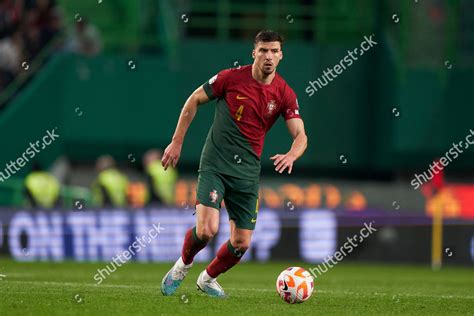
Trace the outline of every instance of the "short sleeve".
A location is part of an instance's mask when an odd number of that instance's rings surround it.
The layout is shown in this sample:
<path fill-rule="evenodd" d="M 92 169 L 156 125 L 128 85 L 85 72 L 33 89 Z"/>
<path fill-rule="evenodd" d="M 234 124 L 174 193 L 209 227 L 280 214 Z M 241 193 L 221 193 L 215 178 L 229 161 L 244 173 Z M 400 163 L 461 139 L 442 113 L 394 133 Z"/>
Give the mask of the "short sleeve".
<path fill-rule="evenodd" d="M 227 69 L 221 71 L 203 84 L 203 87 L 206 93 L 210 100 L 224 96 L 227 84 L 228 79 L 230 75 L 231 69 Z"/>
<path fill-rule="evenodd" d="M 299 110 L 299 106 L 296 94 L 295 93 L 289 86 L 287 86 L 284 94 L 283 101 L 282 116 L 284 117 L 285 121 L 290 119 L 297 118 L 301 118 Z"/>

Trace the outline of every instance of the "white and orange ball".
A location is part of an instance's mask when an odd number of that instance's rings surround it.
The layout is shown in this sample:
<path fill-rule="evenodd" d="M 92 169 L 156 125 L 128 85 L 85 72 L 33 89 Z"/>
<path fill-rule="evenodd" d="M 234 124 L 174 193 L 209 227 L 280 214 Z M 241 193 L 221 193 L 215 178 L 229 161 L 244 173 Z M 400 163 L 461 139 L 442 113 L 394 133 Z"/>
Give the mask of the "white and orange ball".
<path fill-rule="evenodd" d="M 307 300 L 311 297 L 314 287 L 314 283 L 313 278 L 309 272 L 304 269 L 300 267 L 289 267 L 280 273 L 277 279 L 276 283 L 276 287 L 278 295 L 286 302 L 292 304 L 297 303 L 301 303 Z"/>

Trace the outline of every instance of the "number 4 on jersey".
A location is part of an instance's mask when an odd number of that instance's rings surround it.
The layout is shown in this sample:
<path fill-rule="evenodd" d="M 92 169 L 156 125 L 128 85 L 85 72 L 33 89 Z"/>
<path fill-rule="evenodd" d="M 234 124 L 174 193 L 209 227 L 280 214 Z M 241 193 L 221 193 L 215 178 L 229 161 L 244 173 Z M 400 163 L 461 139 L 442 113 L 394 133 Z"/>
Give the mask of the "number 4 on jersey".
<path fill-rule="evenodd" d="M 235 116 L 238 122 L 239 121 L 241 120 L 244 107 L 244 105 L 240 105 L 235 114 Z"/>

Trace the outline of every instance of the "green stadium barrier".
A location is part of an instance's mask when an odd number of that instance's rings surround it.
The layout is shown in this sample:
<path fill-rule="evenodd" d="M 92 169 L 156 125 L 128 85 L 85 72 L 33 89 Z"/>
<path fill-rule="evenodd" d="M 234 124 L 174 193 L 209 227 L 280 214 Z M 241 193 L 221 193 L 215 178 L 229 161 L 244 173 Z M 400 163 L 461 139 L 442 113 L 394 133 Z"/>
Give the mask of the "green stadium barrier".
<path fill-rule="evenodd" d="M 180 110 L 189 94 L 198 86 L 222 69 L 233 67 L 235 60 L 244 65 L 250 62 L 250 44 L 232 43 L 221 45 L 214 43 L 196 42 L 183 44 L 181 66 L 174 71 L 162 58 L 143 56 L 134 57 L 106 56 L 89 59 L 72 55 L 58 55 L 21 95 L 10 104 L 0 123 L 0 129 L 12 127 L 22 130 L 13 134 L 14 139 L 1 139 L 4 145 L 14 142 L 2 155 L 0 160 L 18 156 L 18 150 L 27 145 L 28 139 L 38 137 L 43 129 L 59 125 L 61 136 L 61 148 L 54 152 L 43 153 L 53 158 L 60 150 L 78 160 L 93 160 L 100 154 L 110 152 L 125 161 L 129 153 L 137 153 L 153 146 L 165 147 L 171 139 Z M 325 51 L 302 45 L 289 45 L 285 47 L 286 56 L 281 67 L 281 73 L 298 94 L 308 135 L 312 135 L 307 153 L 298 165 L 309 167 L 320 165 L 335 168 L 340 164 L 339 155 L 343 153 L 351 153 L 351 168 L 363 166 L 369 153 L 366 148 L 366 130 L 359 128 L 361 124 L 369 124 L 364 114 L 364 109 L 368 106 L 367 93 L 364 88 L 364 77 L 359 77 L 366 67 L 364 60 L 353 66 L 353 70 L 338 79 L 337 84 L 330 85 L 315 96 L 309 98 L 304 91 L 309 82 L 323 71 L 325 65 L 335 64 L 337 58 L 345 53 L 345 47 L 336 47 Z M 212 121 L 214 102 L 201 108 L 188 133 L 181 162 L 189 164 L 197 164 L 205 137 Z M 265 166 L 271 166 L 271 161 L 267 158 L 276 152 L 286 152 L 292 143 L 282 119 L 269 134 L 262 161 Z M 137 67 L 133 71 L 128 65 L 129 60 L 133 60 Z M 346 87 L 346 94 L 339 93 L 338 85 Z M 15 122 L 33 121 L 28 125 L 18 126 Z M 223 50 L 231 52 L 227 55 L 212 53 Z M 327 121 L 338 121 L 339 124 L 327 125 Z M 303 64 L 298 61 L 303 59 L 309 62 Z"/>
<path fill-rule="evenodd" d="M 126 56 L 108 55 L 92 59 L 66 54 L 57 55 L 5 110 L 0 118 L 0 132 L 10 136 L 0 139 L 2 150 L 0 166 L 20 155 L 30 141 L 37 139 L 49 128 L 58 127 L 61 138 L 39 155 L 42 161 L 49 161 L 63 152 L 76 160 L 91 161 L 104 152 L 114 154 L 119 160 L 126 161 L 129 153 L 137 155 L 151 147 L 165 147 L 171 138 L 181 108 L 190 93 L 219 70 L 250 62 L 250 44 L 237 42 L 220 43 L 200 41 L 188 41 L 181 44 L 178 67 L 173 68 L 163 58 L 143 55 Z M 437 74 L 423 69 L 408 70 L 404 81 L 396 80 L 395 71 L 390 76 L 391 62 L 384 54 L 385 48 L 363 56 L 345 72 L 310 98 L 305 92 L 309 80 L 316 80 L 326 68 L 334 66 L 352 47 L 340 45 L 330 45 L 323 48 L 290 42 L 285 47 L 285 57 L 279 70 L 297 93 L 309 140 L 308 151 L 297 164 L 301 167 L 348 171 L 369 169 L 373 167 L 389 172 L 394 166 L 404 169 L 425 167 L 427 160 L 444 154 L 454 141 L 458 141 L 469 132 L 473 108 L 468 105 L 474 94 L 468 87 L 473 75 L 472 71 L 453 69 L 447 85 L 442 86 Z M 180 162 L 197 167 L 202 146 L 213 117 L 213 102 L 201 108 L 188 133 Z M 270 155 L 288 150 L 292 142 L 283 121 L 279 120 L 267 139 L 262 159 L 263 167 L 271 167 Z M 467 150 L 452 167 L 466 168 L 473 154 Z M 400 117 L 395 117 L 391 110 L 396 107 L 400 110 Z M 344 166 L 339 156 L 344 154 L 348 161 Z M 127 64 L 131 61 L 136 65 L 134 70 Z"/>

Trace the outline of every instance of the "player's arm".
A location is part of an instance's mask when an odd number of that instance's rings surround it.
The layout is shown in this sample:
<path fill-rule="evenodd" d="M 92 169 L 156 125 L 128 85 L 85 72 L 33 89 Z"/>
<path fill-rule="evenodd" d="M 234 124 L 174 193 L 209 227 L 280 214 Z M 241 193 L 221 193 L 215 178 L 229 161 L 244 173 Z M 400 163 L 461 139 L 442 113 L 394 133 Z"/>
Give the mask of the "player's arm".
<path fill-rule="evenodd" d="M 294 161 L 295 161 L 302 156 L 307 147 L 307 137 L 305 132 L 303 120 L 300 118 L 295 118 L 286 120 L 286 124 L 290 134 L 293 138 L 293 142 L 291 148 L 288 153 L 284 154 L 277 154 L 269 159 L 274 160 L 275 170 L 281 174 L 287 167 L 288 169 L 288 174 L 291 174 L 292 169 Z"/>
<path fill-rule="evenodd" d="M 162 163 L 165 170 L 167 169 L 169 165 L 176 167 L 179 159 L 184 138 L 189 127 L 196 114 L 198 107 L 203 104 L 208 102 L 210 100 L 202 86 L 201 86 L 192 93 L 186 101 L 179 117 L 177 125 L 171 143 L 167 147 L 164 152 Z"/>

